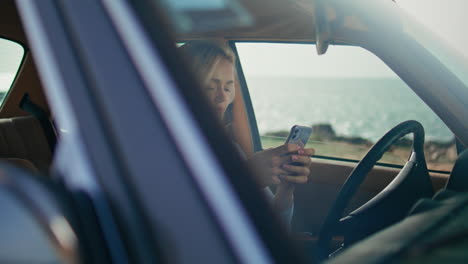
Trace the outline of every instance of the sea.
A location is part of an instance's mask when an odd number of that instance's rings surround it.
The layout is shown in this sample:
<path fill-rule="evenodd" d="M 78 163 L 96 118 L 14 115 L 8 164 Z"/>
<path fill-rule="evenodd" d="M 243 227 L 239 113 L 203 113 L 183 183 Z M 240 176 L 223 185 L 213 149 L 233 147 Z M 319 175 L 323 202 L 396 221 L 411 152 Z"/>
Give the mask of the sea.
<path fill-rule="evenodd" d="M 429 107 L 400 79 L 388 78 L 362 78 L 322 79 L 303 77 L 299 78 L 248 76 L 247 81 L 252 102 L 260 134 L 263 135 L 269 132 L 288 131 L 292 125 L 300 125 L 311 126 L 315 124 L 328 124 L 332 126 L 336 134 L 340 136 L 357 137 L 365 138 L 374 142 L 384 135 L 387 131 L 401 122 L 408 120 L 418 120 L 424 127 L 427 141 L 447 142 L 453 140 L 454 136 L 447 127 Z"/>

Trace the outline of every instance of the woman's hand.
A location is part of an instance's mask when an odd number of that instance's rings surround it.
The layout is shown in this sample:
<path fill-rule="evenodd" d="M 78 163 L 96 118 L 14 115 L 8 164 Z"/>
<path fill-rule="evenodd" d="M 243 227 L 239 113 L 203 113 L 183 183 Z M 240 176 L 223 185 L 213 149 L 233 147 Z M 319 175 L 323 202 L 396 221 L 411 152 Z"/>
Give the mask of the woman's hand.
<path fill-rule="evenodd" d="M 282 174 L 278 176 L 282 182 L 278 184 L 274 198 L 274 208 L 279 212 L 286 210 L 291 207 L 294 200 L 294 189 L 297 184 L 304 184 L 308 182 L 310 171 L 311 159 L 310 157 L 315 154 L 315 150 L 311 148 L 305 149 L 299 149 L 297 152 L 290 155 L 290 163 L 283 164 L 283 169 L 293 174 L 292 176 L 289 174 Z"/>
<path fill-rule="evenodd" d="M 314 154 L 314 150 L 311 148 L 303 149 L 294 144 L 285 144 L 278 147 L 269 149 L 255 153 L 248 159 L 248 163 L 253 169 L 257 171 L 256 176 L 261 187 L 265 187 L 273 184 L 278 185 L 284 185 L 296 183 L 306 183 L 311 170 L 309 169 L 311 162 L 310 156 Z"/>
<path fill-rule="evenodd" d="M 309 177 L 310 173 L 311 160 L 310 156 L 314 155 L 315 151 L 313 148 L 309 148 L 303 149 L 299 148 L 296 152 L 289 155 L 290 160 L 282 165 L 283 170 L 289 172 L 285 174 L 281 174 L 278 176 L 281 180 L 281 184 L 282 183 L 303 184 L 308 182 Z"/>

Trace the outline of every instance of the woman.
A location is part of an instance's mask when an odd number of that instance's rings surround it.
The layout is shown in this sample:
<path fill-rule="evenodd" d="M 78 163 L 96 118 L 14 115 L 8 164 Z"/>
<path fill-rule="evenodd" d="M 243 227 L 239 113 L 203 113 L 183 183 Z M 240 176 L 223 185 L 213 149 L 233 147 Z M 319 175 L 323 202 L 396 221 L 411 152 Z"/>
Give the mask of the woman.
<path fill-rule="evenodd" d="M 310 156 L 314 155 L 314 150 L 310 148 L 303 149 L 296 145 L 290 144 L 285 144 L 276 148 L 269 149 L 254 153 L 251 157 L 247 158 L 244 152 L 236 142 L 234 142 L 242 156 L 246 159 L 250 166 L 257 171 L 256 176 L 260 186 L 265 189 L 266 194 L 272 199 L 275 210 L 283 216 L 289 225 L 292 217 L 295 184 L 307 183 L 310 172 L 309 168 L 311 164 Z M 189 56 L 193 69 L 202 82 L 204 90 L 213 109 L 219 118 L 223 121 L 226 126 L 228 133 L 232 134 L 231 128 L 232 114 L 232 106 L 235 96 L 235 55 L 226 43 L 208 42 L 195 42 L 183 45 L 179 49 Z M 272 193 L 268 186 L 275 185 L 277 186 L 275 194 Z"/>

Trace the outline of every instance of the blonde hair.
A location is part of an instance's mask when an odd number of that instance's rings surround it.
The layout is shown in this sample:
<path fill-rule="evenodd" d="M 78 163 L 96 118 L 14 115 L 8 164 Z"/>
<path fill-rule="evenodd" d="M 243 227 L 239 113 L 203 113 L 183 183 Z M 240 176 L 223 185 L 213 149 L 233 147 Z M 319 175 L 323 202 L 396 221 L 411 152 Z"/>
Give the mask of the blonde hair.
<path fill-rule="evenodd" d="M 226 42 L 216 41 L 195 41 L 183 45 L 179 48 L 184 54 L 189 57 L 191 64 L 192 69 L 197 76 L 204 85 L 208 79 L 209 79 L 217 65 L 221 59 L 225 59 L 229 61 L 234 65 L 236 58 L 235 54 Z"/>

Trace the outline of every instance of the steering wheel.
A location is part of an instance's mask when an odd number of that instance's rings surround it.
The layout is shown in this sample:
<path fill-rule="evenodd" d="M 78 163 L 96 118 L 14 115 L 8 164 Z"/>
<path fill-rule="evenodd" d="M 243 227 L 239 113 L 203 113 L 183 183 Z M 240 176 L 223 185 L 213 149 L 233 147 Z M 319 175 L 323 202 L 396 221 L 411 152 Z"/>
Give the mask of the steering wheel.
<path fill-rule="evenodd" d="M 339 230 L 345 233 L 345 243 L 354 242 L 402 219 L 417 200 L 423 197 L 432 197 L 433 191 L 424 156 L 424 130 L 420 122 L 410 120 L 401 123 L 386 133 L 367 153 L 350 174 L 342 187 L 323 224 L 318 238 L 316 255 L 319 261 L 327 258 L 330 252 L 330 242 L 335 232 Z M 399 173 L 386 188 L 365 204 L 344 218 L 340 219 L 349 202 L 358 189 L 360 185 L 377 162 L 390 147 L 400 139 L 411 133 L 413 134 L 413 148 L 409 159 Z M 346 233 L 355 235 L 361 233 L 356 237 L 348 239 Z"/>

